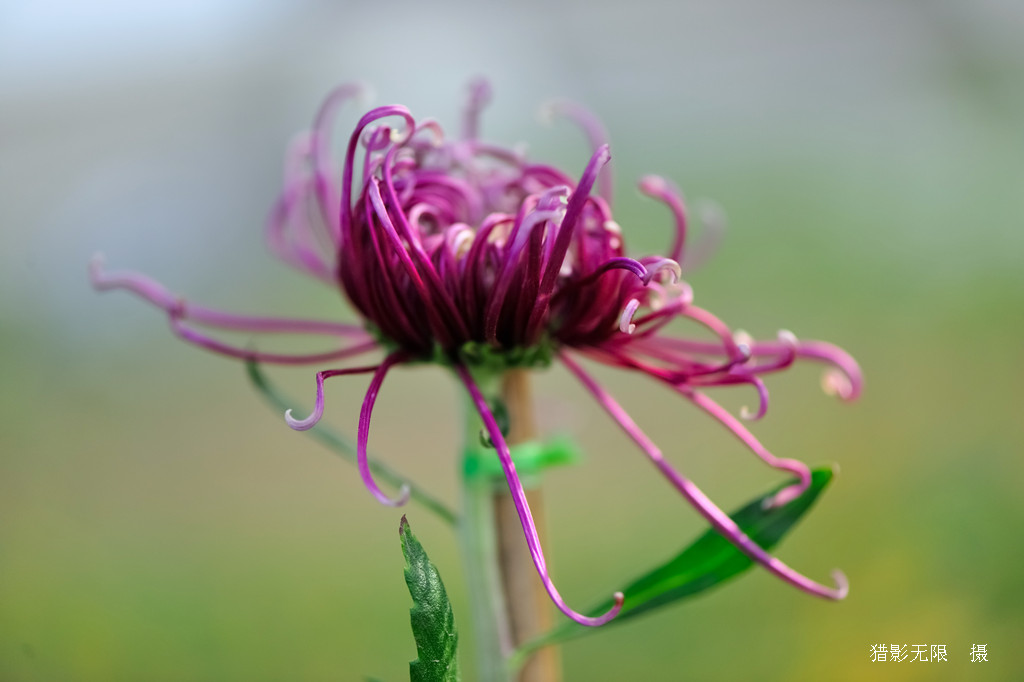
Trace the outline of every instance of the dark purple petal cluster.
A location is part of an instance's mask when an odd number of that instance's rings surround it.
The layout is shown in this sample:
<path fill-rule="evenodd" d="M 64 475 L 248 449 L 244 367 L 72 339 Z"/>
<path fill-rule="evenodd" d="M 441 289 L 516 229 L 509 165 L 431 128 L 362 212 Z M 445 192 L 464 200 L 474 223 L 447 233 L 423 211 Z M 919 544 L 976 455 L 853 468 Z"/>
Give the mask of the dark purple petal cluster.
<path fill-rule="evenodd" d="M 551 582 L 533 519 L 508 448 L 477 382 L 481 373 L 560 360 L 647 455 L 658 470 L 719 532 L 772 573 L 812 594 L 837 599 L 846 594 L 845 579 L 837 573 L 835 588 L 810 581 L 761 549 L 690 481 L 677 472 L 635 423 L 578 361 L 582 357 L 651 376 L 718 421 L 768 465 L 795 474 L 799 482 L 779 492 L 771 504 L 784 504 L 803 492 L 810 483 L 810 469 L 800 461 L 774 457 L 746 428 L 742 420 L 763 418 L 769 405 L 764 377 L 805 359 L 826 364 L 825 389 L 849 401 L 861 393 L 862 377 L 856 362 L 840 348 L 818 341 L 802 341 L 784 330 L 774 340 L 756 341 L 694 304 L 693 290 L 681 280 L 682 264 L 689 264 L 687 211 L 681 194 L 661 177 L 645 176 L 638 185 L 644 194 L 664 204 L 672 215 L 673 237 L 667 254 L 636 258 L 626 255 L 621 229 L 613 217 L 609 154 L 602 126 L 586 111 L 570 103 L 557 103 L 553 109 L 581 124 L 594 152 L 578 177 L 527 159 L 521 152 L 479 140 L 479 113 L 490 97 L 486 83 L 473 83 L 460 137 L 448 139 L 435 121 L 417 120 L 400 104 L 374 108 L 362 116 L 348 138 L 340 169 L 332 157 L 332 124 L 339 106 L 359 95 L 358 86 L 343 86 L 328 96 L 309 133 L 295 140 L 287 156 L 284 187 L 270 218 L 268 241 L 273 252 L 287 263 L 343 291 L 365 321 L 364 327 L 334 323 L 233 315 L 190 304 L 141 274 L 104 272 L 98 260 L 91 271 L 97 288 L 128 288 L 165 311 L 173 330 L 183 339 L 224 355 L 274 363 L 321 363 L 383 350 L 385 359 L 375 364 L 318 371 L 315 408 L 305 420 L 285 414 L 290 427 L 308 430 L 324 415 L 324 380 L 338 375 L 373 374 L 358 421 L 359 472 L 370 491 L 384 504 L 404 504 L 408 490 L 389 498 L 372 479 L 366 455 L 373 404 L 391 368 L 409 362 L 438 361 L 453 367 L 476 406 L 501 461 L 537 569 L 554 602 L 568 616 L 585 625 L 601 625 L 621 609 L 621 595 L 609 613 L 591 619 L 568 608 Z M 205 333 L 203 327 L 253 332 L 316 334 L 337 340 L 335 348 L 311 355 L 286 355 L 233 346 Z M 705 394 L 706 387 L 749 386 L 757 397 L 757 407 L 736 417 Z M 669 323 L 684 321 L 700 334 L 679 334 Z"/>

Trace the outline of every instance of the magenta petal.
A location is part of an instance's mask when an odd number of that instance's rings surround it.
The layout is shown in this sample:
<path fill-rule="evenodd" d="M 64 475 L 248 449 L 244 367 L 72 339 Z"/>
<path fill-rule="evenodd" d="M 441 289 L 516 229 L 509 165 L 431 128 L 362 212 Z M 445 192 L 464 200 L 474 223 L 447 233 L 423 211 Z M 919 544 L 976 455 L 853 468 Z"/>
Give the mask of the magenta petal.
<path fill-rule="evenodd" d="M 579 624 L 587 626 L 600 626 L 614 618 L 621 610 L 624 597 L 620 591 L 614 594 L 614 604 L 606 613 L 596 617 L 588 617 L 570 608 L 565 602 L 555 587 L 549 575 L 545 559 L 533 517 L 508 447 L 501 432 L 485 400 L 467 368 L 457 364 L 456 370 L 466 387 L 483 421 L 489 436 L 497 451 L 514 504 L 516 508 L 533 561 L 546 590 L 554 603 L 564 614 Z"/>
<path fill-rule="evenodd" d="M 829 587 L 816 582 L 797 572 L 778 559 L 769 554 L 741 530 L 729 516 L 712 502 L 697 486 L 677 472 L 664 458 L 661 452 L 616 401 L 588 374 L 574 361 L 563 353 L 559 357 L 567 367 L 581 382 L 598 402 L 632 440 L 636 443 L 663 475 L 715 529 L 746 555 L 783 580 L 812 595 L 835 600 L 844 598 L 848 591 L 848 583 L 841 572 L 833 572 L 836 587 Z"/>
<path fill-rule="evenodd" d="M 321 371 L 316 374 L 316 396 L 314 410 L 307 418 L 299 420 L 293 417 L 291 408 L 285 412 L 285 421 L 293 430 L 304 431 L 310 429 L 321 419 L 324 411 L 324 384 L 325 380 L 332 377 L 373 372 L 377 371 L 380 365 L 373 365 L 353 368 Z"/>
<path fill-rule="evenodd" d="M 370 422 L 374 405 L 381 386 L 386 375 L 390 368 L 405 359 L 402 353 L 392 353 L 377 367 L 368 389 L 360 412 L 357 441 L 357 457 L 359 471 L 364 484 L 377 500 L 388 506 L 402 506 L 408 501 L 411 490 L 408 484 L 403 485 L 397 498 L 389 498 L 376 483 L 369 468 L 368 457 L 368 443 Z"/>

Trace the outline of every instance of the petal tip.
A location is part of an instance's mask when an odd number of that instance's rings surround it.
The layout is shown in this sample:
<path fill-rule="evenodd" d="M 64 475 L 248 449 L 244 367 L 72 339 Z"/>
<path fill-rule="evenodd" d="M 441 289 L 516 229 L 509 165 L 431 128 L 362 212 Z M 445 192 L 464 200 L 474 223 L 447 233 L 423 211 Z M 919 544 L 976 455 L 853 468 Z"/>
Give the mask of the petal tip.
<path fill-rule="evenodd" d="M 292 416 L 293 409 L 288 409 L 285 413 L 284 418 L 289 427 L 297 431 L 305 431 L 311 429 L 319 420 L 321 416 L 314 411 L 310 416 L 304 419 L 297 419 Z"/>
<path fill-rule="evenodd" d="M 90 283 L 95 289 L 100 290 L 104 288 L 105 280 L 104 269 L 106 262 L 105 256 L 102 252 L 98 251 L 91 256 L 88 267 Z"/>
<path fill-rule="evenodd" d="M 834 599 L 839 600 L 845 599 L 848 595 L 849 591 L 849 581 L 843 572 L 837 569 L 833 571 L 831 575 L 836 585 Z"/>

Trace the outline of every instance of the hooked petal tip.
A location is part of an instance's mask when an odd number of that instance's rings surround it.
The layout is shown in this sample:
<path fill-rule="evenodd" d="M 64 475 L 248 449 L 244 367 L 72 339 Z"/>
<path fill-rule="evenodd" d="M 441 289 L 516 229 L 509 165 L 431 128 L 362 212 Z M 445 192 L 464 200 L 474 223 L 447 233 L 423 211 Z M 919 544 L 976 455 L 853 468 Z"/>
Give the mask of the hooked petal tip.
<path fill-rule="evenodd" d="M 766 510 L 775 509 L 784 506 L 798 497 L 808 488 L 801 483 L 796 483 L 781 490 L 773 496 L 765 499 L 762 504 L 762 508 Z"/>
<path fill-rule="evenodd" d="M 843 572 L 837 569 L 833 571 L 831 575 L 836 585 L 834 599 L 839 600 L 845 599 L 848 595 L 849 591 L 849 581 Z"/>
<path fill-rule="evenodd" d="M 831 369 L 824 372 L 822 379 L 822 388 L 825 393 L 829 395 L 835 395 L 844 400 L 850 400 L 854 398 L 855 394 L 853 384 L 845 373 L 837 369 Z"/>
<path fill-rule="evenodd" d="M 641 178 L 638 183 L 638 187 L 641 192 L 649 196 L 657 196 L 666 192 L 668 185 L 665 179 L 657 175 L 646 175 Z"/>
<path fill-rule="evenodd" d="M 618 591 L 613 594 L 613 605 L 604 614 L 594 617 L 590 617 L 584 616 L 573 611 L 567 607 L 561 609 L 570 618 L 578 624 L 589 627 L 599 627 L 606 624 L 618 616 L 623 607 L 624 599 L 624 592 Z"/>
<path fill-rule="evenodd" d="M 105 255 L 101 252 L 97 251 L 90 259 L 89 264 L 89 274 L 90 282 L 95 289 L 100 290 L 106 287 L 106 277 L 104 270 L 106 263 Z"/>
<path fill-rule="evenodd" d="M 679 264 L 675 261 L 669 258 L 663 258 L 647 267 L 647 273 L 642 280 L 646 286 L 656 277 L 662 273 L 667 273 L 671 284 L 677 284 L 680 280 L 682 276 L 682 270 Z"/>
<path fill-rule="evenodd" d="M 538 108 L 537 113 L 537 117 L 540 122 L 545 125 L 552 125 L 560 111 L 560 103 L 556 100 L 551 100 L 542 103 Z"/>
<path fill-rule="evenodd" d="M 288 409 L 285 413 L 284 418 L 289 427 L 297 431 L 305 431 L 311 429 L 319 421 L 322 416 L 322 410 L 316 410 L 308 417 L 304 419 L 297 419 L 292 416 L 292 409 Z"/>
<path fill-rule="evenodd" d="M 411 496 L 411 486 L 407 483 L 403 483 L 397 497 L 393 498 L 389 497 L 379 490 L 371 491 L 374 496 L 378 501 L 386 506 L 395 507 L 400 507 L 405 505 L 409 500 Z"/>
<path fill-rule="evenodd" d="M 627 303 L 619 319 L 619 330 L 624 333 L 629 334 L 635 333 L 636 325 L 631 321 L 640 304 L 640 300 L 634 298 Z"/>

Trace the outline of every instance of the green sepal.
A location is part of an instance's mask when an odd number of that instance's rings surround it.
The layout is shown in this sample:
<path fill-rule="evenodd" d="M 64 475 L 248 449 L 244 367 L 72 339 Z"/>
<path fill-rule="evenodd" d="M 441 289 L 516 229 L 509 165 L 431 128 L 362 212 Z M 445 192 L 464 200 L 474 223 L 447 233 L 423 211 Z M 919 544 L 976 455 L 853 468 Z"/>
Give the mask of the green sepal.
<path fill-rule="evenodd" d="M 460 678 L 457 656 L 458 635 L 455 625 L 453 612 L 440 576 L 436 568 L 430 561 L 422 546 L 413 534 L 404 514 L 399 529 L 405 564 L 405 580 L 414 604 L 410 611 L 410 620 L 417 648 L 418 658 L 410 663 L 410 681 L 415 682 L 457 682 Z"/>
<path fill-rule="evenodd" d="M 604 627 L 625 622 L 656 609 L 696 595 L 720 584 L 749 569 L 754 562 L 712 528 L 673 558 L 639 577 L 622 590 L 625 598 L 622 611 Z M 801 496 L 778 508 L 765 508 L 765 502 L 793 481 L 789 482 L 758 498 L 730 515 L 740 528 L 760 546 L 766 550 L 772 549 L 793 526 L 810 508 L 834 475 L 831 467 L 812 470 L 811 484 Z M 542 646 L 555 644 L 604 629 L 585 627 L 567 620 L 548 633 L 524 645 L 516 654 L 521 656 Z M 594 615 L 606 612 L 613 604 L 610 599 L 586 612 Z"/>
<path fill-rule="evenodd" d="M 423 362 L 445 366 L 463 365 L 480 374 L 499 375 L 507 370 L 521 368 L 545 368 L 551 366 L 556 350 L 555 343 L 544 333 L 536 344 L 528 347 L 520 346 L 505 348 L 483 341 L 467 341 L 454 349 L 446 349 L 437 343 L 421 355 L 408 358 L 407 363 Z M 371 322 L 366 322 L 365 329 L 388 353 L 401 350 L 397 344 L 383 334 L 379 327 Z"/>

